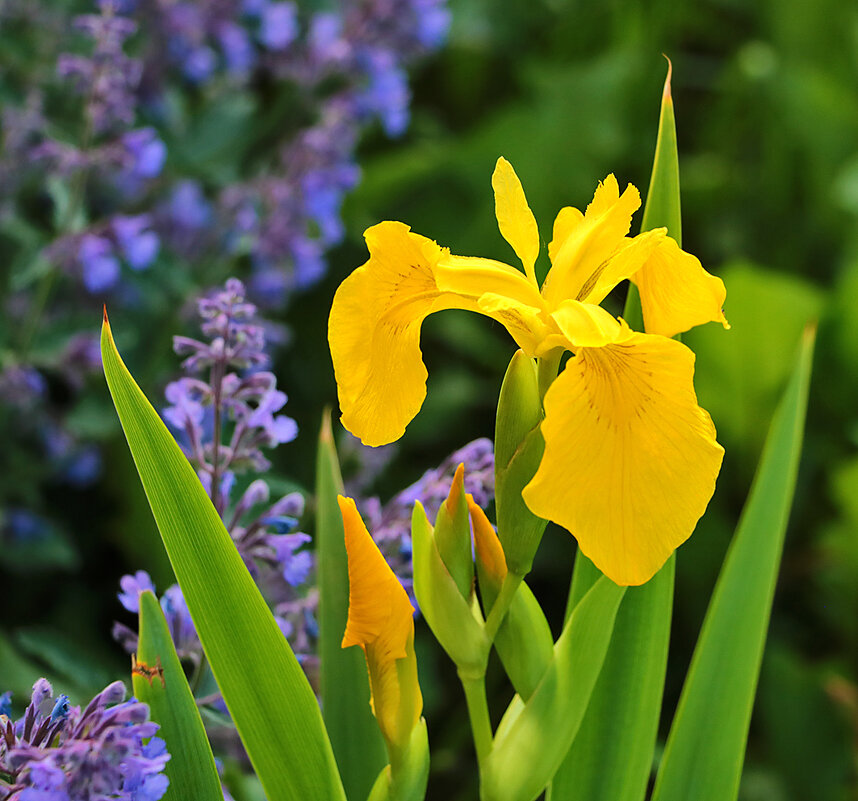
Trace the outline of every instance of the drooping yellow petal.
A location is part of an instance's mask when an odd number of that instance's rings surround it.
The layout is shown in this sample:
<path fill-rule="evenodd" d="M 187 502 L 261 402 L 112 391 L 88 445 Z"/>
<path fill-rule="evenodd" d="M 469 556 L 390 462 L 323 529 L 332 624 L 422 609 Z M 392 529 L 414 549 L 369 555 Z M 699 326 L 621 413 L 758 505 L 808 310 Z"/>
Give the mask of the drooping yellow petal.
<path fill-rule="evenodd" d="M 627 332 L 623 338 L 602 348 L 581 348 L 546 392 L 544 424 L 545 453 L 537 473 L 522 494 L 532 512 L 565 526 L 577 539 L 582 551 L 611 579 L 621 585 L 637 585 L 649 580 L 678 546 L 689 537 L 713 493 L 723 454 L 708 413 L 698 406 L 693 386 L 694 355 L 686 346 L 664 337 Z"/>
<path fill-rule="evenodd" d="M 367 445 L 378 446 L 398 439 L 420 408 L 425 397 L 427 375 L 420 348 L 420 329 L 423 319 L 432 312 L 453 308 L 477 309 L 474 301 L 438 289 L 433 271 L 445 252 L 434 241 L 410 232 L 409 226 L 396 222 L 383 222 L 367 230 L 365 236 L 370 252 L 370 259 L 345 279 L 336 292 L 329 317 L 328 336 L 337 384 L 343 425 Z"/>
<path fill-rule="evenodd" d="M 369 675 L 373 710 L 385 739 L 393 745 L 406 744 L 422 710 L 422 698 L 417 680 L 416 660 L 413 647 L 413 609 L 406 593 L 369 534 L 352 499 L 337 496 L 343 520 L 348 561 L 349 587 L 349 612 L 342 648 L 360 644 L 365 653 Z"/>
<path fill-rule="evenodd" d="M 543 286 L 542 293 L 549 305 L 555 307 L 566 299 L 600 301 L 592 296 L 598 283 L 601 288 L 605 281 L 603 273 L 614 274 L 610 267 L 612 258 L 631 244 L 626 238 L 630 228 L 632 215 L 640 205 L 640 196 L 636 188 L 630 184 L 620 196 L 614 176 L 609 176 L 599 187 L 582 220 L 576 223 L 574 215 L 567 213 L 558 233 L 569 231 L 565 240 L 553 247 L 555 254 L 552 266 Z M 616 278 L 611 287 L 623 278 Z"/>
<path fill-rule="evenodd" d="M 522 263 L 529 279 L 536 287 L 535 264 L 539 249 L 539 235 L 536 221 L 526 199 L 521 183 L 512 166 L 505 158 L 499 157 L 492 178 L 492 185 L 494 192 L 496 217 L 501 234 L 511 246 Z"/>
<path fill-rule="evenodd" d="M 711 321 L 719 322 L 726 328 L 730 328 L 722 309 L 726 296 L 726 290 L 721 279 L 708 273 L 697 258 L 681 249 L 674 239 L 666 237 L 653 251 L 633 279 L 639 288 L 645 328 L 648 333 L 672 336 L 696 326 Z"/>
<path fill-rule="evenodd" d="M 476 299 L 487 293 L 494 293 L 508 297 L 519 303 L 540 309 L 545 305 L 542 296 L 537 286 L 531 282 L 519 271 L 509 265 L 494 260 L 478 257 L 460 256 L 444 252 L 433 271 L 438 289 L 443 292 L 450 292 Z"/>

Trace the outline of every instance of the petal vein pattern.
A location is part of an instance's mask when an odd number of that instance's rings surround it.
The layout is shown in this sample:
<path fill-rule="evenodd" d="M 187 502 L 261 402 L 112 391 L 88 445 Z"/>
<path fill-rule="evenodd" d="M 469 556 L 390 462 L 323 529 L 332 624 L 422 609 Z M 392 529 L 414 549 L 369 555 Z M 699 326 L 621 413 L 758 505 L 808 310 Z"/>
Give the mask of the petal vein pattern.
<path fill-rule="evenodd" d="M 711 498 L 723 455 L 710 417 L 698 404 L 693 388 L 694 354 L 683 344 L 663 337 L 627 331 L 625 338 L 601 348 L 581 348 L 546 393 L 544 424 L 545 453 L 537 473 L 522 495 L 533 513 L 563 525 L 576 537 L 583 552 L 618 584 L 636 585 L 647 581 L 677 547 L 689 537 Z"/>

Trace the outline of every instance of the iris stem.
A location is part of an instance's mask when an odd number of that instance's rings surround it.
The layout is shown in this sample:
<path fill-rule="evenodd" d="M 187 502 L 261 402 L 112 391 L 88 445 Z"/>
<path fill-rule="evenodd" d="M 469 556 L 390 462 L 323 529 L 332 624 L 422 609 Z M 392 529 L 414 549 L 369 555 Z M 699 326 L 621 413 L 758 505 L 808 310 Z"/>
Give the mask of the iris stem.
<path fill-rule="evenodd" d="M 484 631 L 489 642 L 493 641 L 502 622 L 524 577 L 509 571 L 505 577 L 498 595 L 492 606 L 485 624 Z"/>
<path fill-rule="evenodd" d="M 465 676 L 460 671 L 459 675 L 464 691 L 479 765 L 482 766 L 491 751 L 493 738 L 485 688 L 485 675 Z"/>
<path fill-rule="evenodd" d="M 563 351 L 561 348 L 555 348 L 537 359 L 538 386 L 540 395 L 540 398 L 544 399 L 546 393 L 551 384 L 557 376 Z"/>

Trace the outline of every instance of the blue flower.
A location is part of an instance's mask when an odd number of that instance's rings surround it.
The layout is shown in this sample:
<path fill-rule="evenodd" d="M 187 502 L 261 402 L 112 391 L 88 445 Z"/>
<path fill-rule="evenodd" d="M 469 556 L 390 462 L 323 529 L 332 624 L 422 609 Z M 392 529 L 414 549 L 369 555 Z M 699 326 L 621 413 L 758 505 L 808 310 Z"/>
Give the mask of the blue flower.
<path fill-rule="evenodd" d="M 119 215 L 113 218 L 112 226 L 115 237 L 129 266 L 133 269 L 138 270 L 144 269 L 149 266 L 158 254 L 160 243 L 158 235 L 149 229 L 151 221 L 147 214 L 133 216 Z"/>
<path fill-rule="evenodd" d="M 195 83 L 203 83 L 207 81 L 214 72 L 217 64 L 217 57 L 213 49 L 205 45 L 195 48 L 189 52 L 185 58 L 183 65 L 183 71 L 186 77 L 191 81 Z"/>
<path fill-rule="evenodd" d="M 119 281 L 120 269 L 119 261 L 114 254 L 110 241 L 102 237 L 91 234 L 85 234 L 81 239 L 78 249 L 78 260 L 82 269 L 83 282 L 88 291 L 92 293 L 103 292 L 113 287 Z"/>
<path fill-rule="evenodd" d="M 133 177 L 139 179 L 150 179 L 158 176 L 162 170 L 166 160 L 167 152 L 166 147 L 153 128 L 146 128 L 127 132 L 121 139 L 127 154 L 126 170 Z"/>
<path fill-rule="evenodd" d="M 181 227 L 193 230 L 204 228 L 208 225 L 212 217 L 212 209 L 203 192 L 199 183 L 193 180 L 185 180 L 178 183 L 172 193 L 168 206 L 172 221 Z"/>
<path fill-rule="evenodd" d="M 139 597 L 140 593 L 147 590 L 155 593 L 155 587 L 149 575 L 146 571 L 141 570 L 132 575 L 125 575 L 120 580 L 120 587 L 122 591 L 118 594 L 118 598 L 124 607 L 129 611 L 135 613 L 139 612 Z"/>
<path fill-rule="evenodd" d="M 273 2 L 263 8 L 260 17 L 260 39 L 264 46 L 272 50 L 282 50 L 289 46 L 295 39 L 298 33 L 297 10 L 294 4 L 290 2 Z"/>
<path fill-rule="evenodd" d="M 225 21 L 218 28 L 218 37 L 228 71 L 234 74 L 240 75 L 249 71 L 253 66 L 256 60 L 256 52 L 247 31 L 240 25 L 231 21 Z"/>

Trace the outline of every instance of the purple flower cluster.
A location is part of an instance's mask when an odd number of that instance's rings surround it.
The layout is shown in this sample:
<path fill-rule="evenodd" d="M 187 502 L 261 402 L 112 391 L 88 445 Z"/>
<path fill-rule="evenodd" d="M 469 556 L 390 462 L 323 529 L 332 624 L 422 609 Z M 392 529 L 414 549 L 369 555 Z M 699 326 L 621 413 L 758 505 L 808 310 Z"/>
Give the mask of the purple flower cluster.
<path fill-rule="evenodd" d="M 486 508 L 494 497 L 494 458 L 492 441 L 486 438 L 480 438 L 469 443 L 450 455 L 436 468 L 428 470 L 418 481 L 400 492 L 383 505 L 378 497 L 369 497 L 359 501 L 360 508 L 369 529 L 383 554 L 409 594 L 416 609 L 416 601 L 413 597 L 411 551 L 411 520 L 415 501 L 420 501 L 433 523 L 441 505 L 448 496 L 458 464 L 464 464 L 464 477 L 465 489 L 479 506 Z"/>
<path fill-rule="evenodd" d="M 82 185 L 85 175 L 98 172 L 108 178 L 119 204 L 134 202 L 148 182 L 159 175 L 166 159 L 166 147 L 152 127 L 133 129 L 137 108 L 137 91 L 143 70 L 143 62 L 124 53 L 125 40 L 137 31 L 137 23 L 122 12 L 125 7 L 116 0 L 99 0 L 99 14 L 86 14 L 74 18 L 73 23 L 92 43 L 90 54 L 62 53 L 57 59 L 57 72 L 84 100 L 85 132 L 78 144 L 49 137 L 31 151 L 31 155 L 55 171 Z M 46 251 L 49 259 L 79 277 L 85 289 L 92 294 L 104 294 L 119 286 L 123 260 L 132 271 L 148 268 L 159 254 L 160 238 L 152 228 L 150 215 L 120 213 L 82 226 L 74 217 L 81 211 L 73 206 L 81 199 L 73 197 L 64 219 L 59 221 L 59 236 Z"/>
<path fill-rule="evenodd" d="M 66 695 L 54 696 L 52 687 L 44 678 L 34 684 L 30 703 L 19 721 L 10 720 L 10 693 L 0 695 L 0 800 L 5 801 L 106 801 L 111 798 L 126 801 L 157 801 L 166 793 L 169 783 L 164 768 L 169 758 L 164 741 L 154 735 L 159 727 L 149 720 L 149 708 L 133 698 L 125 702 L 126 690 L 122 682 L 115 682 L 96 695 L 83 710 L 71 705 Z"/>
<path fill-rule="evenodd" d="M 223 73 L 231 85 L 247 83 L 255 72 L 296 85 L 310 125 L 292 129 L 277 153 L 277 169 L 225 187 L 216 197 L 216 214 L 195 184 L 195 196 L 181 206 L 192 210 L 192 220 L 182 220 L 183 214 L 167 220 L 173 244 L 199 243 L 200 230 L 220 221 L 227 231 L 227 245 L 235 254 L 251 254 L 254 271 L 250 286 L 255 298 L 274 306 L 294 291 L 312 285 L 325 273 L 324 251 L 341 241 L 344 232 L 339 210 L 345 196 L 359 181 L 359 171 L 354 158 L 359 134 L 366 125 L 378 120 L 388 137 L 400 136 L 408 126 L 410 97 L 406 69 L 416 58 L 441 46 L 450 22 L 445 0 L 374 0 L 345 4 L 341 12 L 300 13 L 296 4 L 282 0 L 225 0 L 209 4 L 178 2 L 160 5 L 156 24 L 169 44 L 166 55 L 192 84 L 208 84 Z"/>
<path fill-rule="evenodd" d="M 233 503 L 233 495 L 240 473 L 268 471 L 270 464 L 261 451 L 293 440 L 298 433 L 294 420 L 280 413 L 288 397 L 277 388 L 274 374 L 259 369 L 268 362 L 263 323 L 256 319 L 256 308 L 245 300 L 244 286 L 236 279 L 229 279 L 223 289 L 197 303 L 205 341 L 182 336 L 174 337 L 175 352 L 186 357 L 182 364 L 188 375 L 168 385 L 165 394 L 170 405 L 162 412 L 199 475 L 246 565 L 261 587 L 294 651 L 312 665 L 315 636 L 315 595 L 307 586 L 313 571 L 312 553 L 303 548 L 311 538 L 296 530 L 305 502 L 300 493 L 289 493 L 271 503 L 269 485 L 261 478 L 252 479 Z M 160 600 L 180 656 L 200 664 L 201 648 L 179 587 L 172 586 Z M 129 611 L 137 611 L 137 595 L 141 589 L 154 589 L 148 575 L 143 571 L 122 578 L 120 600 Z M 113 634 L 133 651 L 135 636 L 126 627 L 117 624 Z"/>

